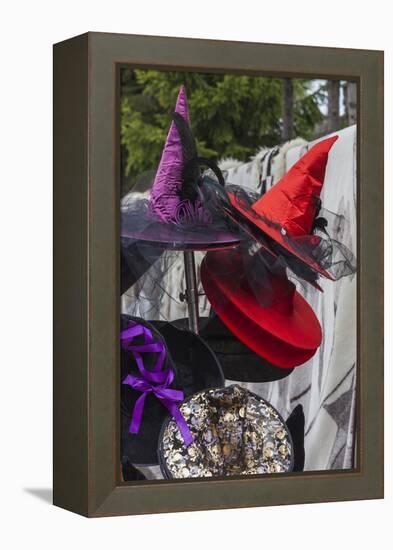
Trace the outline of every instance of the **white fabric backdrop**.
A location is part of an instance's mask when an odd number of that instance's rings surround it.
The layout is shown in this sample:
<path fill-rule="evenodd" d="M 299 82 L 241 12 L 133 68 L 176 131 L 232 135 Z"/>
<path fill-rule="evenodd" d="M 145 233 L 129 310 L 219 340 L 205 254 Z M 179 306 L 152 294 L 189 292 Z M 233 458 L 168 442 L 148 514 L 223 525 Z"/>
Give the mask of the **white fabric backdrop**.
<path fill-rule="evenodd" d="M 268 400 L 285 416 L 300 402 L 303 406 L 306 420 L 305 433 L 305 470 L 334 469 L 349 468 L 353 467 L 356 364 L 356 276 L 344 278 L 337 282 L 332 282 L 321 278 L 320 284 L 325 292 L 319 293 L 308 287 L 299 289 L 312 306 L 318 317 L 323 328 L 323 342 L 314 357 L 302 366 L 295 369 L 289 377 L 283 380 L 267 384 L 249 384 L 248 387 Z M 344 215 L 347 221 L 340 240 L 353 251 L 356 251 L 356 127 L 352 126 L 339 132 L 340 138 L 330 152 L 322 198 L 323 207 L 336 213 Z M 286 171 L 306 151 L 302 145 L 288 150 L 286 157 Z"/>

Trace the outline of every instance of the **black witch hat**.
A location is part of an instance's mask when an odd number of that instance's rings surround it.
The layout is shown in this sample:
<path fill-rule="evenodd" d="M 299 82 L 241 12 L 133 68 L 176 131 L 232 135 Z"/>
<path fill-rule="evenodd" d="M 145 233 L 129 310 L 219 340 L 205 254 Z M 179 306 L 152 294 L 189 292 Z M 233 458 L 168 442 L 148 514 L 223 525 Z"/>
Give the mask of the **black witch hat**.
<path fill-rule="evenodd" d="M 216 314 L 211 310 L 209 317 L 203 317 L 199 318 L 199 323 L 200 327 L 199 334 L 208 345 L 212 349 L 220 363 L 225 379 L 230 381 L 259 383 L 280 380 L 290 375 L 294 369 L 290 368 L 285 369 L 277 367 L 253 351 L 236 337 L 226 326 Z M 175 326 L 182 329 L 188 327 L 188 318 L 183 318 L 172 322 Z"/>
<path fill-rule="evenodd" d="M 213 311 L 209 317 L 201 320 L 201 326 L 200 335 L 213 350 L 220 362 L 225 378 L 233 381 L 262 383 L 260 382 L 270 382 L 282 379 L 290 375 L 294 369 L 290 368 L 285 369 L 277 367 L 253 351 L 236 337 Z"/>
<path fill-rule="evenodd" d="M 148 465 L 157 464 L 157 450 L 158 438 L 163 422 L 167 416 L 176 420 L 180 428 L 184 444 L 188 445 L 193 439 L 179 409 L 179 404 L 186 398 L 195 392 L 200 390 L 224 385 L 224 377 L 219 363 L 215 355 L 206 343 L 198 336 L 187 330 L 180 330 L 166 322 L 147 322 L 139 318 L 122 315 L 121 321 L 121 460 L 138 465 Z"/>

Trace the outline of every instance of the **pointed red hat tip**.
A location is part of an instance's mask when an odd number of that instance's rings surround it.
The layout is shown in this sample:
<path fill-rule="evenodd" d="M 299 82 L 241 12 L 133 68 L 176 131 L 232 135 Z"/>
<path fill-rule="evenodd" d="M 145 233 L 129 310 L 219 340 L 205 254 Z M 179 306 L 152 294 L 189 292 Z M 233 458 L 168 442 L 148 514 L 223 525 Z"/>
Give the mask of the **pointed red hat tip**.
<path fill-rule="evenodd" d="M 323 140 L 315 144 L 298 162 L 309 171 L 311 175 L 319 179 L 322 187 L 324 180 L 329 151 L 337 140 L 338 136 L 336 135 Z"/>
<path fill-rule="evenodd" d="M 289 234 L 298 235 L 310 233 L 315 214 L 315 199 L 319 198 L 324 181 L 329 152 L 339 136 L 335 135 L 317 143 L 303 156 L 294 164 L 278 183 L 255 203 L 252 208 L 257 212 L 272 220 L 284 228 Z"/>

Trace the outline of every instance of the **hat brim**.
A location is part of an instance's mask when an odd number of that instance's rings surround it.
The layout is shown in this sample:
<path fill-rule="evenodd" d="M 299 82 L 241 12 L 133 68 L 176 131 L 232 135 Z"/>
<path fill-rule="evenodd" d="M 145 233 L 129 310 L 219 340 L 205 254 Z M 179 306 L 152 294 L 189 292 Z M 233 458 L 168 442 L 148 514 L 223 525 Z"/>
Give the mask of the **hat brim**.
<path fill-rule="evenodd" d="M 214 310 L 223 322 L 234 335 L 250 349 L 279 368 L 290 368 L 302 365 L 314 355 L 322 340 L 322 332 L 319 322 L 312 309 L 306 301 L 298 292 L 294 293 L 292 313 L 286 315 L 282 314 L 274 307 L 274 303 L 264 308 L 259 304 L 252 291 L 247 285 L 239 285 L 239 281 L 232 278 L 220 278 L 215 276 L 213 271 L 208 269 L 205 257 L 201 266 L 201 277 L 204 290 Z"/>
<path fill-rule="evenodd" d="M 190 250 L 199 251 L 219 249 L 228 247 L 235 246 L 239 243 L 239 238 L 231 232 L 218 229 L 205 225 L 198 230 L 197 228 L 187 229 L 187 227 L 169 223 L 155 222 L 148 222 L 143 229 L 139 230 L 128 226 L 126 218 L 122 218 L 121 231 L 121 237 L 137 241 L 141 241 L 159 248 L 175 250 Z"/>
<path fill-rule="evenodd" d="M 259 217 L 257 212 L 250 206 L 246 204 L 239 204 L 234 194 L 228 191 L 228 196 L 232 206 L 251 223 L 255 227 L 262 231 L 276 242 L 311 268 L 327 279 L 334 280 L 333 277 L 314 260 L 310 256 L 302 255 L 299 250 L 292 246 L 291 245 L 290 239 L 286 239 L 284 235 L 275 227 L 273 225 L 269 225 L 262 217 Z M 261 244 L 265 247 L 264 243 Z"/>
<path fill-rule="evenodd" d="M 258 383 L 265 382 L 270 382 L 280 380 L 288 376 L 293 372 L 293 368 L 280 368 L 274 365 L 254 352 L 234 335 L 222 321 L 218 315 L 213 315 L 212 317 L 200 319 L 200 334 L 203 338 L 213 350 L 219 360 L 224 373 L 225 378 L 233 381 Z"/>
<path fill-rule="evenodd" d="M 144 324 L 160 334 L 166 346 L 168 360 L 173 368 L 175 375 L 171 388 L 183 391 L 185 398 L 197 391 L 206 388 L 219 387 L 224 385 L 224 376 L 220 365 L 214 353 L 200 337 L 188 330 L 181 331 L 167 322 L 153 321 L 149 322 L 143 321 Z M 127 458 L 132 464 L 139 466 L 158 465 L 157 451 L 158 439 L 162 424 L 169 415 L 167 410 L 157 398 L 150 393 L 146 398 L 140 427 L 137 434 L 130 433 L 129 428 L 134 404 L 141 394 L 128 386 L 122 385 L 122 397 L 127 397 L 127 411 L 122 410 L 121 419 L 121 456 Z M 121 358 L 122 377 L 125 373 L 125 365 L 129 358 L 130 353 L 122 349 Z M 124 321 L 129 316 L 122 316 Z"/>

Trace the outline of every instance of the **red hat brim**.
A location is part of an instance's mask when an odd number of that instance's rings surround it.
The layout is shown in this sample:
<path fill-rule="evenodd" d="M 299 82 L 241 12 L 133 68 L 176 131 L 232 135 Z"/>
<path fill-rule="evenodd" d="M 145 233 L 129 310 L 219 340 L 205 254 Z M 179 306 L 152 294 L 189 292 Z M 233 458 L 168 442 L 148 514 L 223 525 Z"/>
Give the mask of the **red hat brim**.
<path fill-rule="evenodd" d="M 322 340 L 322 332 L 318 319 L 310 306 L 298 292 L 294 291 L 292 311 L 288 314 L 281 313 L 275 306 L 274 301 L 269 307 L 262 307 L 258 302 L 253 292 L 247 284 L 239 285 L 239 280 L 232 277 L 219 277 L 215 274 L 214 261 L 209 261 L 209 268 L 205 257 L 201 266 L 201 277 L 204 290 L 214 310 L 231 332 L 241 341 L 253 351 L 273 364 L 281 368 L 291 368 L 301 365 L 314 355 Z M 222 269 L 222 262 L 218 269 Z"/>
<path fill-rule="evenodd" d="M 326 278 L 333 280 L 333 277 L 314 260 L 308 256 L 301 255 L 299 251 L 291 245 L 290 239 L 285 238 L 278 228 L 268 224 L 256 211 L 246 204 L 241 204 L 237 201 L 236 196 L 228 191 L 227 194 L 233 207 L 250 222 L 251 222 L 253 226 L 257 228 L 263 232 L 292 254 L 314 270 Z"/>

